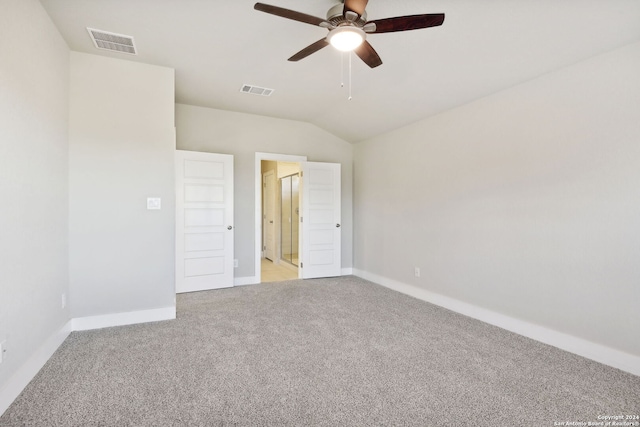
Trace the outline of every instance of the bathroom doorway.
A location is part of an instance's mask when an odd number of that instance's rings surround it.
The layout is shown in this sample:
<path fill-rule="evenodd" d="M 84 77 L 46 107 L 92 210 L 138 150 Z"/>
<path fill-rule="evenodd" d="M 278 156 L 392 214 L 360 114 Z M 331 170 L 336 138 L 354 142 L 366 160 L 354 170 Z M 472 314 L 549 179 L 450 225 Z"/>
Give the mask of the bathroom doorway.
<path fill-rule="evenodd" d="M 341 167 L 340 163 L 309 162 L 305 156 L 299 156 L 256 152 L 255 157 L 255 276 L 254 283 L 265 282 L 265 266 L 289 269 L 294 272 L 295 278 L 308 279 L 339 276 L 343 274 L 341 266 Z M 282 248 L 280 244 L 276 245 L 274 262 L 265 258 L 266 251 L 264 234 L 265 224 L 263 172 L 267 172 L 269 167 L 276 170 L 279 178 L 299 174 L 298 222 L 298 257 L 299 267 L 282 259 Z M 275 234 L 276 238 L 281 239 L 282 217 L 280 211 L 275 222 L 278 228 Z M 296 166 L 294 170 L 286 172 L 286 165 Z M 281 193 L 277 191 L 278 197 L 282 197 Z M 291 258 L 293 262 L 293 250 Z"/>
<path fill-rule="evenodd" d="M 271 160 L 261 160 L 262 186 L 262 247 L 260 263 L 261 273 L 261 282 L 270 282 L 296 279 L 300 276 L 298 272 L 299 258 L 299 215 L 300 211 L 299 184 L 299 177 L 300 163 L 294 162 Z"/>

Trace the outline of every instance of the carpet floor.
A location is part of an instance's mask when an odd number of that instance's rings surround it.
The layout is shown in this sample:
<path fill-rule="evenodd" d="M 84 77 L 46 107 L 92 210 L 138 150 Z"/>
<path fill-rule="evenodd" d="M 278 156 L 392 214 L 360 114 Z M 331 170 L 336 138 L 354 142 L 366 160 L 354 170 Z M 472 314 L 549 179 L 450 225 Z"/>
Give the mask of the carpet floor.
<path fill-rule="evenodd" d="M 178 295 L 176 320 L 72 333 L 1 418 L 0 426 L 411 426 L 551 426 L 600 421 L 599 416 L 640 415 L 640 378 L 469 318 L 354 277 L 302 281 L 298 280 Z"/>

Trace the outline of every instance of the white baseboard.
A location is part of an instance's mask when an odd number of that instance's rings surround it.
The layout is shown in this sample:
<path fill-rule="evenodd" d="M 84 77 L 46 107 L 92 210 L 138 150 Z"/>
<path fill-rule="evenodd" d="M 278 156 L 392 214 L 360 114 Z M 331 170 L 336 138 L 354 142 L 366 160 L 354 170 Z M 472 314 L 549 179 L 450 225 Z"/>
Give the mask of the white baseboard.
<path fill-rule="evenodd" d="M 73 331 L 79 331 L 97 329 L 116 326 L 120 326 L 141 323 L 169 320 L 176 318 L 176 306 L 162 308 L 138 311 L 85 317 L 75 318 L 71 320 Z"/>
<path fill-rule="evenodd" d="M 238 277 L 234 278 L 234 286 L 242 286 L 258 284 L 260 283 L 260 281 L 257 276 L 247 276 L 245 277 Z"/>
<path fill-rule="evenodd" d="M 342 268 L 341 271 L 341 275 L 343 276 L 352 275 L 353 273 L 353 268 Z"/>
<path fill-rule="evenodd" d="M 580 338 L 505 315 L 429 291 L 391 279 L 357 269 L 353 269 L 353 274 L 362 278 L 413 297 L 445 308 L 538 341 L 627 372 L 640 376 L 640 357 Z"/>
<path fill-rule="evenodd" d="M 72 331 L 72 322 L 69 321 L 59 330 L 50 336 L 31 357 L 28 358 L 9 379 L 2 389 L 0 389 L 0 416 L 4 413 L 55 352 Z"/>
<path fill-rule="evenodd" d="M 177 309 L 173 306 L 164 308 L 86 317 L 71 319 L 58 331 L 45 341 L 41 347 L 21 366 L 0 391 L 0 414 L 1 416 L 45 364 L 69 335 L 72 332 L 141 323 L 175 319 Z"/>

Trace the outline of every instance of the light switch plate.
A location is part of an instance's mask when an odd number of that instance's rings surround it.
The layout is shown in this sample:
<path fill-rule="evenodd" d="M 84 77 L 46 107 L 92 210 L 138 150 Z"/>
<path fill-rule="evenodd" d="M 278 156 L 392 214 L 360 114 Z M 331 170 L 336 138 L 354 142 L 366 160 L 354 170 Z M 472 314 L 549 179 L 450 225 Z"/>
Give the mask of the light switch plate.
<path fill-rule="evenodd" d="M 160 210 L 161 208 L 161 198 L 147 198 L 147 209 L 150 210 Z"/>

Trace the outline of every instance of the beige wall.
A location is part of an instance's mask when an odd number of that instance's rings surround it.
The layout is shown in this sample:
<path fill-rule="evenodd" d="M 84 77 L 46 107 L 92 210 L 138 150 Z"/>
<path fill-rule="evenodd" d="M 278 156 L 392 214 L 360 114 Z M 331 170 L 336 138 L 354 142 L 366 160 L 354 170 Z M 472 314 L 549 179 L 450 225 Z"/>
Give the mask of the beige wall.
<path fill-rule="evenodd" d="M 174 232 L 175 204 L 174 172 L 175 135 L 174 124 L 174 73 L 172 69 L 86 54 L 71 52 L 70 166 L 69 171 L 70 195 L 70 269 L 72 318 L 162 308 L 175 307 L 175 245 Z M 162 209 L 157 211 L 146 209 L 146 197 L 161 197 Z"/>
<path fill-rule="evenodd" d="M 13 397 L 7 389 L 10 380 L 30 358 L 37 354 L 43 343 L 57 333 L 69 320 L 69 309 L 61 307 L 61 294 L 68 294 L 68 187 L 67 183 L 69 98 L 69 50 L 38 1 L 34 0 L 7 0 L 2 2 L 0 14 L 0 341 L 6 340 L 7 351 L 0 367 L 0 415 Z"/>
<path fill-rule="evenodd" d="M 640 310 L 636 307 L 640 298 L 640 121 L 640 43 L 636 43 L 384 135 L 356 145 L 354 157 L 355 269 L 371 273 L 635 355 L 640 355 Z M 414 277 L 415 266 L 421 267 L 421 278 Z"/>
<path fill-rule="evenodd" d="M 277 176 L 279 179 L 283 177 L 291 175 L 297 173 L 299 173 L 300 169 L 300 165 L 298 163 L 284 162 L 277 162 Z"/>
<path fill-rule="evenodd" d="M 213 109 L 176 104 L 177 149 L 185 150 L 233 154 L 235 177 L 234 190 L 235 210 L 235 257 L 240 263 L 235 272 L 236 278 L 255 276 L 255 174 L 255 152 L 261 152 L 307 156 L 309 161 L 340 163 L 342 167 L 342 268 L 352 267 L 352 172 L 353 146 L 346 142 L 312 125 L 305 123 Z"/>

